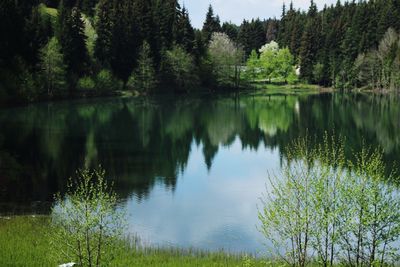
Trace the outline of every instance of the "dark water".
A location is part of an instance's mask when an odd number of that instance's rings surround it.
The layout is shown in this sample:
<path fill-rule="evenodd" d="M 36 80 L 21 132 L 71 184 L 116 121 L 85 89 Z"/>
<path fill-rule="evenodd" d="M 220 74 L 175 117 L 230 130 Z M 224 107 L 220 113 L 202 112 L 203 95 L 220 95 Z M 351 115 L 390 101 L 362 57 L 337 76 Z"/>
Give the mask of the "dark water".
<path fill-rule="evenodd" d="M 359 150 L 363 142 L 374 147 L 380 146 L 384 149 L 386 162 L 391 165 L 399 160 L 400 138 L 400 106 L 396 98 L 356 95 L 325 94 L 310 96 L 243 96 L 239 98 L 224 96 L 181 98 L 163 97 L 143 99 L 126 98 L 63 102 L 0 110 L 0 214 L 40 212 L 47 213 L 54 193 L 64 190 L 67 178 L 78 168 L 85 166 L 93 167 L 101 164 L 115 184 L 123 206 L 127 207 L 131 231 L 138 234 L 145 243 L 153 245 L 168 245 L 216 250 L 259 252 L 263 249 L 263 239 L 256 229 L 259 198 L 264 191 L 268 172 L 279 170 L 281 160 L 285 158 L 285 148 L 295 138 L 307 135 L 315 136 L 315 143 L 321 142 L 324 132 L 346 137 L 346 153 Z"/>

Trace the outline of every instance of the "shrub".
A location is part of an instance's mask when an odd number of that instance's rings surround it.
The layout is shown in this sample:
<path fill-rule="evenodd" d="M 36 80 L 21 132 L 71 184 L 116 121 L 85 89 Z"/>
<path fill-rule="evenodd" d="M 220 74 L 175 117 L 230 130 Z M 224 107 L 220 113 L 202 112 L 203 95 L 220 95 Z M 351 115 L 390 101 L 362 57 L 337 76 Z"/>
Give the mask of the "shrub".
<path fill-rule="evenodd" d="M 95 87 L 95 83 L 92 78 L 88 77 L 89 76 L 84 76 L 78 80 L 77 87 L 80 90 L 93 90 Z"/>
<path fill-rule="evenodd" d="M 112 91 L 119 90 L 121 87 L 121 82 L 117 80 L 109 70 L 105 69 L 103 69 L 97 74 L 96 79 L 96 89 L 102 91 Z"/>
<path fill-rule="evenodd" d="M 398 190 L 393 183 L 395 177 L 391 174 L 386 174 L 382 151 L 363 148 L 361 152 L 353 154 L 354 162 L 346 161 L 344 155 L 344 146 L 342 141 L 336 143 L 325 136 L 324 144 L 311 148 L 309 139 L 302 139 L 295 141 L 287 152 L 287 159 L 283 164 L 282 173 L 270 176 L 270 188 L 263 200 L 263 206 L 259 214 L 262 225 L 260 230 L 267 239 L 271 241 L 276 251 L 283 252 L 282 257 L 290 264 L 294 266 L 305 266 L 313 260 L 312 255 L 317 256 L 316 260 L 325 266 L 343 263 L 347 266 L 387 266 L 396 260 L 399 255 L 395 242 L 400 236 L 400 198 Z"/>
<path fill-rule="evenodd" d="M 187 53 L 184 49 L 178 46 L 174 46 L 173 49 L 166 52 L 166 56 L 163 68 L 167 74 L 168 78 L 174 85 L 180 89 L 189 90 L 195 88 L 198 84 L 198 78 L 195 68 L 194 61 L 191 55 Z"/>
<path fill-rule="evenodd" d="M 55 196 L 56 203 L 52 210 L 52 234 L 51 238 L 56 258 L 61 262 L 68 262 L 73 261 L 78 262 L 79 266 L 101 266 L 106 265 L 112 258 L 113 251 L 116 243 L 122 241 L 122 234 L 125 228 L 125 214 L 121 211 L 117 209 L 117 198 L 105 180 L 105 172 L 101 169 L 90 171 L 86 169 L 77 171 L 78 179 L 74 182 L 70 179 L 65 198 L 59 194 Z"/>

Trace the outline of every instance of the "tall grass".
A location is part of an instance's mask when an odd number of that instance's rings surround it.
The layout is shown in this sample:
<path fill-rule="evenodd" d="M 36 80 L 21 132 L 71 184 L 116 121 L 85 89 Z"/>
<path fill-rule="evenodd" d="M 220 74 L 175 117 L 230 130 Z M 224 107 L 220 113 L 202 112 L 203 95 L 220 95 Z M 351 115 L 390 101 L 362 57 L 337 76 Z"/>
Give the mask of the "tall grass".
<path fill-rule="evenodd" d="M 51 252 L 53 248 L 50 244 L 49 232 L 50 226 L 50 218 L 46 216 L 17 216 L 19 217 L 0 218 L 0 266 L 4 267 L 13 266 L 29 267 L 44 266 L 56 266 L 61 263 L 51 257 Z M 114 267 L 138 266 L 142 267 L 149 266 L 161 266 L 165 267 L 182 266 L 242 266 L 268 266 L 266 261 L 262 259 L 257 259 L 243 255 L 231 255 L 221 252 L 215 253 L 196 250 L 185 250 L 174 248 L 138 248 L 127 240 L 122 240 L 115 249 L 114 258 L 109 265 Z"/>

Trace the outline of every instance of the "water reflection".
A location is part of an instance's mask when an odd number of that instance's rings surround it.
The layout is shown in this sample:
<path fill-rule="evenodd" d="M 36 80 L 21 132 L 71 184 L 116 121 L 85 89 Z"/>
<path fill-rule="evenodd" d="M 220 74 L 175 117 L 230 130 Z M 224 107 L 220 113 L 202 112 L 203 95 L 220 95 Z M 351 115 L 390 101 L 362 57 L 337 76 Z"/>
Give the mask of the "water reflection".
<path fill-rule="evenodd" d="M 321 142 L 324 132 L 340 134 L 346 138 L 346 151 L 359 150 L 364 139 L 367 144 L 384 147 L 386 160 L 390 164 L 398 160 L 400 141 L 399 105 L 392 98 L 357 95 L 326 94 L 310 96 L 278 96 L 206 97 L 174 99 L 166 97 L 143 99 L 130 99 L 126 98 L 63 102 L 0 110 L 0 213 L 36 210 L 38 203 L 50 202 L 55 192 L 64 190 L 66 178 L 74 174 L 75 169 L 84 166 L 92 167 L 101 164 L 115 183 L 118 193 L 132 212 L 136 229 L 154 242 L 153 234 L 160 237 L 157 241 L 165 241 L 187 246 L 240 249 L 254 246 L 255 231 L 257 198 L 263 190 L 267 171 L 278 168 L 281 158 L 285 156 L 283 148 L 293 139 L 308 134 L 316 136 L 315 142 Z M 229 241 L 210 244 L 214 240 L 224 240 L 221 236 L 242 236 L 240 242 Z"/>

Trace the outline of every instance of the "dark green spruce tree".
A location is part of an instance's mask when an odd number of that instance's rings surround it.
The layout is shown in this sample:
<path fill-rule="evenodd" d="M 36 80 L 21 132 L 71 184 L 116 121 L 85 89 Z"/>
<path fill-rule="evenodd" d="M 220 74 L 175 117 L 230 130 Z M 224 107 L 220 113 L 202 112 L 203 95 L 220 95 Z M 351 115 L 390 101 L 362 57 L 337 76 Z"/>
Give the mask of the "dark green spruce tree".
<path fill-rule="evenodd" d="M 190 22 L 190 20 L 188 12 L 184 6 L 181 11 L 178 14 L 176 21 L 175 28 L 174 26 L 175 32 L 174 30 L 175 40 L 176 44 L 177 44 L 184 48 L 188 53 L 192 53 L 194 48 L 195 42 L 195 33 L 193 28 Z"/>
<path fill-rule="evenodd" d="M 206 43 L 208 43 L 211 39 L 212 34 L 215 32 L 219 32 L 221 31 L 221 27 L 219 17 L 214 15 L 214 11 L 212 6 L 210 5 L 207 12 L 206 19 L 203 26 L 202 31 L 203 37 Z"/>
<path fill-rule="evenodd" d="M 230 22 L 224 22 L 221 29 L 223 33 L 227 34 L 230 39 L 235 42 L 237 42 L 238 38 L 239 31 L 240 27 Z"/>
<path fill-rule="evenodd" d="M 94 54 L 95 58 L 99 61 L 102 66 L 109 68 L 111 63 L 110 62 L 112 54 L 113 31 L 115 15 L 113 7 L 113 0 L 100 0 L 97 6 L 96 13 L 97 20 L 96 18 L 95 28 L 97 35 L 94 50 Z"/>
<path fill-rule="evenodd" d="M 320 30 L 321 24 L 319 15 L 317 11 L 317 7 L 313 1 L 311 0 L 311 2 L 307 16 L 307 19 L 301 42 L 300 55 L 300 62 L 301 78 L 302 78 L 309 82 L 313 82 L 313 73 L 315 65 L 317 62 L 317 57 L 320 46 Z"/>
<path fill-rule="evenodd" d="M 134 3 L 130 0 L 121 0 L 115 2 L 115 15 L 112 35 L 110 63 L 112 70 L 116 76 L 122 80 L 126 85 L 126 83 L 136 64 L 136 61 L 139 50 L 141 44 L 137 42 L 136 36 L 138 36 L 139 29 L 138 29 L 134 15 Z"/>
<path fill-rule="evenodd" d="M 61 45 L 64 56 L 64 60 L 67 66 L 68 73 L 73 84 L 79 78 L 88 72 L 88 54 L 86 46 L 86 37 L 84 31 L 84 24 L 79 7 L 72 7 L 64 6 L 63 1 L 60 1 L 59 14 L 57 32 L 57 36 Z"/>

